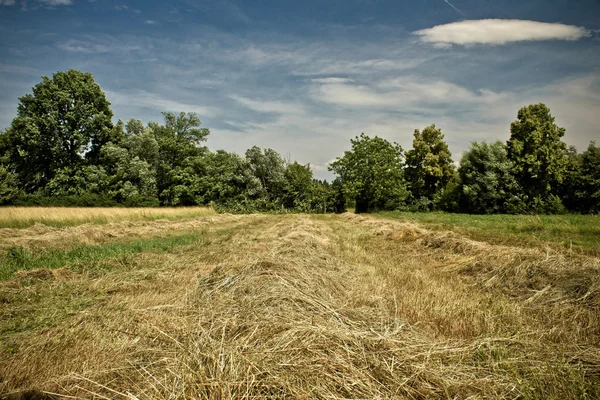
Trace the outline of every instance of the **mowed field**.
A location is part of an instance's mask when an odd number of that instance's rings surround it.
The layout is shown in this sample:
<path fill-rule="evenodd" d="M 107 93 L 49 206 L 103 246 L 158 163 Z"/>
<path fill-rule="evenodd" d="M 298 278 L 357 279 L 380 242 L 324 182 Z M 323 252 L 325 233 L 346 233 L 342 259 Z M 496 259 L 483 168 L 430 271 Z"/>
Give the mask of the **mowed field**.
<path fill-rule="evenodd" d="M 594 251 L 594 237 L 572 246 L 539 237 L 540 228 L 517 235 L 476 236 L 484 231 L 462 220 L 436 223 L 418 215 L 239 215 L 215 214 L 206 209 L 166 210 L 167 215 L 144 215 L 95 210 L 103 217 L 81 217 L 74 209 L 60 209 L 39 224 L 30 209 L 12 220 L 0 208 L 0 393 L 7 398 L 193 399 L 318 398 L 326 399 L 531 398 L 557 399 L 600 398 L 600 260 Z"/>

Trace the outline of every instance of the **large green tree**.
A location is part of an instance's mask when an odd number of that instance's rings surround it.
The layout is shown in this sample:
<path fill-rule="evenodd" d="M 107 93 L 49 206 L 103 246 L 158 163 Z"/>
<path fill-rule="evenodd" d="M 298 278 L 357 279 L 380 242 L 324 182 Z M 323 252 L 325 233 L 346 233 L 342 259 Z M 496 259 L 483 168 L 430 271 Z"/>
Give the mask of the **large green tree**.
<path fill-rule="evenodd" d="M 354 200 L 356 204 L 355 208 L 356 212 L 366 212 L 372 210 L 388 210 L 397 208 L 402 205 L 408 196 L 403 171 L 402 147 L 397 144 L 378 137 L 371 138 L 363 133 L 351 141 L 352 147 L 350 151 L 345 152 L 343 157 L 339 157 L 331 163 L 329 169 L 335 173 L 340 178 L 344 193 L 349 198 Z"/>
<path fill-rule="evenodd" d="M 156 175 L 158 195 L 162 205 L 178 205 L 193 204 L 190 197 L 182 187 L 189 177 L 191 158 L 201 157 L 208 152 L 206 147 L 200 146 L 209 134 L 209 130 L 201 127 L 201 121 L 195 113 L 176 113 L 164 112 L 164 125 L 150 122 L 149 126 L 158 145 L 158 153 L 156 163 L 157 174 Z"/>
<path fill-rule="evenodd" d="M 198 204 L 204 204 L 213 203 L 219 206 L 223 206 L 232 211 L 255 211 L 257 199 L 260 199 L 264 192 L 261 181 L 253 174 L 247 159 L 236 154 L 221 150 L 216 152 L 210 152 L 202 159 L 202 166 L 199 165 L 198 183 L 196 192 Z"/>
<path fill-rule="evenodd" d="M 524 211 L 519 208 L 521 201 L 521 189 L 513 174 L 513 164 L 507 157 L 506 148 L 503 142 L 497 141 L 490 144 L 484 141 L 472 143 L 469 150 L 463 154 L 458 171 L 459 206 L 461 211 L 469 213 L 485 214 Z"/>
<path fill-rule="evenodd" d="M 425 128 L 421 131 L 415 129 L 413 143 L 413 148 L 406 153 L 406 178 L 414 200 L 418 201 L 424 199 L 431 202 L 441 193 L 452 178 L 455 170 L 454 166 L 448 146 L 444 139 L 442 131 L 433 124 Z"/>
<path fill-rule="evenodd" d="M 511 125 L 511 136 L 507 143 L 507 149 L 508 159 L 513 162 L 515 175 L 530 203 L 537 202 L 545 202 L 557 193 L 560 184 L 563 180 L 567 169 L 566 145 L 562 140 L 566 130 L 555 123 L 555 119 L 551 114 L 549 108 L 542 103 L 522 107 L 518 112 L 517 119 Z"/>
<path fill-rule="evenodd" d="M 287 164 L 284 174 L 285 183 L 284 184 L 284 206 L 290 209 L 294 209 L 305 212 L 311 212 L 311 198 L 317 193 L 313 193 L 313 189 L 323 189 L 313 182 L 313 174 L 310 165 L 303 165 L 296 162 Z M 319 195 L 323 196 L 324 190 L 320 190 Z"/>
<path fill-rule="evenodd" d="M 94 164 L 97 160 L 102 146 L 110 141 L 117 141 L 111 120 L 113 114 L 104 93 L 95 81 L 91 73 L 86 73 L 75 70 L 54 73 L 52 78 L 42 77 L 42 82 L 33 87 L 33 93 L 20 98 L 16 117 L 8 129 L 6 134 L 10 143 L 10 151 L 8 162 L 14 170 L 21 185 L 27 192 L 34 192 L 42 188 L 53 179 L 58 170 L 68 168 L 77 169 L 87 164 Z"/>
<path fill-rule="evenodd" d="M 279 153 L 270 148 L 262 149 L 257 146 L 254 146 L 246 151 L 245 155 L 252 173 L 261 183 L 264 191 L 263 197 L 265 202 L 265 207 L 278 207 L 282 205 L 285 186 L 285 173 L 286 169 L 285 162 Z"/>

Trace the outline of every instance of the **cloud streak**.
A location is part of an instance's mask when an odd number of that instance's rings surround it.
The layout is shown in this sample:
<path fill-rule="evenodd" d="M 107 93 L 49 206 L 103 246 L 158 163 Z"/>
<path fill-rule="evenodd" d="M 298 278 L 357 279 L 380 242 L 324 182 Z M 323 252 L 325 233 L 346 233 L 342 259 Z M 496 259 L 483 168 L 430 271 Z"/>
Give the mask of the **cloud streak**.
<path fill-rule="evenodd" d="M 590 35 L 589 31 L 582 27 L 557 23 L 551 23 L 523 20 L 485 19 L 481 20 L 468 20 L 447 24 L 435 26 L 431 28 L 416 31 L 412 33 L 419 36 L 422 42 L 431 43 L 439 47 L 449 47 L 453 45 L 467 46 L 472 45 L 502 45 L 510 43 L 527 41 L 563 40 L 574 41 Z"/>
<path fill-rule="evenodd" d="M 73 0 L 38 0 L 37 2 L 43 6 L 50 8 L 57 6 L 67 6 L 73 4 Z M 16 4 L 16 0 L 0 0 L 0 6 L 13 6 Z M 26 0 L 21 2 L 23 9 L 27 9 L 27 4 Z M 34 5 L 34 10 L 40 7 Z"/>
<path fill-rule="evenodd" d="M 310 79 L 310 82 L 314 83 L 323 84 L 334 84 L 347 83 L 351 83 L 355 81 L 353 80 L 348 78 L 334 77 L 327 77 L 325 78 L 318 78 Z"/>
<path fill-rule="evenodd" d="M 467 17 L 465 13 L 459 9 L 447 0 L 443 0 L 444 2 L 459 13 L 465 17 Z"/>

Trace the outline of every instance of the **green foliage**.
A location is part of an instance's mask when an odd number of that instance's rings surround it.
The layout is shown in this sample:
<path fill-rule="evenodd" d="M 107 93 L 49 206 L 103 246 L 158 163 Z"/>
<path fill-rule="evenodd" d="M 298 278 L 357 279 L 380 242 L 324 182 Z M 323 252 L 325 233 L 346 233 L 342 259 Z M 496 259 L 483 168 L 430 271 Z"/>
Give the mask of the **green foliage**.
<path fill-rule="evenodd" d="M 106 172 L 103 178 L 104 188 L 102 192 L 114 199 L 118 202 L 128 204 L 137 204 L 141 202 L 146 202 L 151 199 L 156 199 L 157 195 L 155 170 L 149 163 L 134 155 L 135 153 L 125 148 L 109 143 L 102 148 L 101 157 Z M 96 176 L 100 179 L 101 175 L 99 172 Z"/>
<path fill-rule="evenodd" d="M 18 187 L 18 181 L 16 176 L 13 172 L 8 170 L 5 166 L 0 165 L 0 205 L 10 204 L 16 199 L 21 196 L 22 192 Z"/>
<path fill-rule="evenodd" d="M 77 169 L 86 164 L 94 163 L 102 146 L 113 138 L 112 111 L 104 93 L 94 81 L 92 74 L 73 70 L 55 73 L 52 78 L 43 77 L 42 82 L 33 87 L 33 93 L 21 97 L 18 107 L 18 114 L 7 131 L 8 139 L 11 145 L 9 150 L 8 161 L 15 169 L 22 188 L 29 194 L 43 188 L 53 179 L 57 171 L 67 167 Z"/>
<path fill-rule="evenodd" d="M 462 157 L 458 171 L 460 192 L 459 197 L 459 209 L 464 212 L 478 214 L 503 213 L 517 211 L 516 204 L 521 202 L 520 195 L 522 191 L 513 174 L 513 163 L 508 159 L 505 145 L 499 141 L 489 144 L 485 142 L 473 142 L 468 150 Z"/>
<path fill-rule="evenodd" d="M 286 169 L 284 160 L 274 149 L 261 149 L 254 145 L 251 149 L 247 150 L 245 155 L 251 172 L 259 181 L 262 187 L 262 192 L 261 196 L 266 204 L 272 203 L 275 207 L 280 204 L 283 205 L 283 197 L 285 185 L 285 175 Z"/>
<path fill-rule="evenodd" d="M 390 210 L 395 209 L 402 205 L 408 196 L 403 170 L 402 149 L 397 143 L 393 144 L 384 139 L 377 137 L 371 138 L 363 133 L 358 137 L 351 139 L 352 149 L 331 163 L 329 169 L 335 173 L 340 179 L 344 194 L 356 202 L 356 212 L 366 212 L 372 210 Z"/>
<path fill-rule="evenodd" d="M 158 194 L 161 204 L 166 205 L 186 205 L 193 204 L 188 192 L 183 186 L 189 181 L 189 162 L 190 158 L 202 156 L 206 153 L 207 149 L 199 146 L 201 142 L 205 141 L 210 131 L 206 128 L 200 128 L 201 122 L 195 113 L 182 113 L 178 115 L 168 112 L 164 112 L 164 125 L 150 122 L 149 126 L 158 145 L 158 156 L 156 162 L 156 175 Z"/>
<path fill-rule="evenodd" d="M 595 142 L 591 142 L 586 151 L 581 154 L 577 154 L 575 149 L 570 149 L 567 153 L 567 169 L 566 178 L 563 184 L 562 191 L 564 203 L 570 209 L 585 213 L 600 213 L 600 147 Z"/>
<path fill-rule="evenodd" d="M 511 136 L 507 143 L 507 151 L 508 159 L 514 164 L 513 172 L 532 208 L 539 208 L 540 204 L 549 199 L 552 194 L 556 195 L 559 185 L 564 179 L 567 167 L 567 160 L 565 156 L 566 145 L 561 139 L 565 133 L 565 129 L 557 126 L 548 108 L 544 104 L 540 103 L 521 108 L 518 113 L 518 119 L 511 124 Z"/>
<path fill-rule="evenodd" d="M 10 203 L 14 206 L 26 206 L 49 207 L 57 206 L 64 207 L 108 207 L 123 206 L 114 200 L 102 194 L 86 193 L 79 195 L 55 196 L 50 196 L 41 191 L 33 194 L 27 194 L 20 196 Z M 141 206 L 146 204 L 138 204 Z"/>
<path fill-rule="evenodd" d="M 59 197 L 68 196 L 80 196 L 89 193 L 98 194 L 102 193 L 106 190 L 108 182 L 108 177 L 103 167 L 91 165 L 92 166 L 84 166 L 77 168 L 70 166 L 57 170 L 53 179 L 45 186 L 44 191 L 47 195 Z"/>
<path fill-rule="evenodd" d="M 449 149 L 440 128 L 436 129 L 435 124 L 424 128 L 421 133 L 418 129 L 414 131 L 413 148 L 406 153 L 406 178 L 413 198 L 417 202 L 428 203 L 427 208 L 431 209 L 434 204 L 434 199 L 438 197 L 452 178 L 455 170 Z"/>
<path fill-rule="evenodd" d="M 202 163 L 198 165 L 199 173 L 199 178 L 197 184 L 197 200 L 198 204 L 205 204 L 214 203 L 218 205 L 232 207 L 236 204 L 243 204 L 242 209 L 260 197 L 263 191 L 261 183 L 252 173 L 247 160 L 234 153 L 229 153 L 223 150 L 220 150 L 214 153 L 210 152 L 203 158 Z"/>
<path fill-rule="evenodd" d="M 287 165 L 284 174 L 283 203 L 285 208 L 294 209 L 304 212 L 310 212 L 312 208 L 311 200 L 315 197 L 315 203 L 327 202 L 328 195 L 326 187 L 317 183 L 313 183 L 313 174 L 310 165 L 302 165 L 296 162 Z"/>
<path fill-rule="evenodd" d="M 157 167 L 159 152 L 159 146 L 152 130 L 148 127 L 144 127 L 142 121 L 131 119 L 126 125 L 127 132 L 123 142 L 123 146 L 128 149 L 132 157 L 137 157 L 141 160 L 146 162 L 153 167 Z"/>
<path fill-rule="evenodd" d="M 595 142 L 591 142 L 588 148 L 582 155 L 581 191 L 583 195 L 581 196 L 582 210 L 586 212 L 596 213 L 600 213 L 600 147 L 596 146 Z"/>

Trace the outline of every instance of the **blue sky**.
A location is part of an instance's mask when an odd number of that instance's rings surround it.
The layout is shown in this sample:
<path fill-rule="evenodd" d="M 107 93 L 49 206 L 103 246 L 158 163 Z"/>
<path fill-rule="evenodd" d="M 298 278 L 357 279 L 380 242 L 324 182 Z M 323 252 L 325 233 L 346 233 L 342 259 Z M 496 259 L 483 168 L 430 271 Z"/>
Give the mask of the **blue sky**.
<path fill-rule="evenodd" d="M 221 148 L 241 154 L 252 145 L 274 148 L 287 158 L 311 164 L 317 177 L 330 178 L 326 164 L 349 148 L 351 138 L 363 132 L 398 142 L 407 150 L 411 147 L 413 130 L 434 123 L 444 131 L 455 161 L 473 140 L 507 140 L 510 126 L 521 106 L 542 101 L 550 107 L 559 124 L 567 129 L 565 141 L 583 151 L 590 140 L 599 139 L 598 116 L 600 109 L 600 2 L 596 0 L 508 0 L 423 0 L 419 1 L 383 0 L 276 0 L 232 1 L 178 0 L 171 1 L 133 0 L 0 0 L 0 129 L 7 127 L 16 114 L 17 98 L 31 91 L 42 75 L 72 68 L 92 72 L 111 102 L 116 118 L 161 121 L 161 111 L 195 111 L 211 132 L 207 145 L 214 150 Z"/>

